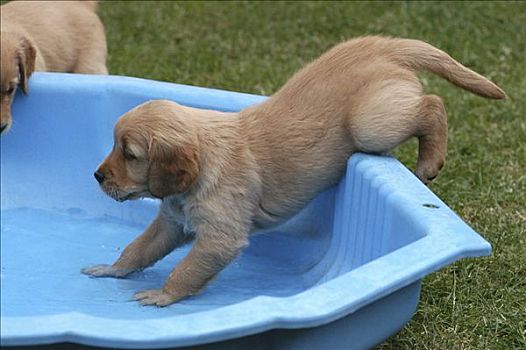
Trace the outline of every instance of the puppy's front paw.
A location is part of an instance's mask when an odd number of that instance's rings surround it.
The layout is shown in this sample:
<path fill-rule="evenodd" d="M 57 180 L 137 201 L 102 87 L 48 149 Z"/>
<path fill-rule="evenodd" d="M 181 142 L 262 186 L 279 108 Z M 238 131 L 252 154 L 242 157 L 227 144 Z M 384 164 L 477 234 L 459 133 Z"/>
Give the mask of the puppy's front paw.
<path fill-rule="evenodd" d="M 81 272 L 92 277 L 111 277 L 122 278 L 134 271 L 135 270 L 129 269 L 122 269 L 116 268 L 111 265 L 103 264 L 83 268 Z"/>
<path fill-rule="evenodd" d="M 134 299 L 144 306 L 149 305 L 154 305 L 160 307 L 168 306 L 182 298 L 175 295 L 170 294 L 161 289 L 157 290 L 148 290 L 136 293 L 134 296 Z"/>

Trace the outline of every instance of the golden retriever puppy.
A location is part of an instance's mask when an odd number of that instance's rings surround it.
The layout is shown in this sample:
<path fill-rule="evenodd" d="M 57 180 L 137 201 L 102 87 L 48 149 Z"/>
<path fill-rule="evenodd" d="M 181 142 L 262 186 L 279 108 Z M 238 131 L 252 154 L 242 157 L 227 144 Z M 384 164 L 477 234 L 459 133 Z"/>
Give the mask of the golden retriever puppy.
<path fill-rule="evenodd" d="M 28 80 L 33 71 L 70 72 L 92 74 L 107 74 L 106 61 L 107 49 L 104 28 L 96 13 L 97 1 L 12 1 L 0 7 L 1 21 L 1 37 L 0 86 L 1 114 L 0 132 L 8 131 L 12 123 L 11 110 L 11 105 L 18 87 L 26 94 L 28 90 Z"/>
<path fill-rule="evenodd" d="M 169 101 L 150 101 L 133 109 L 120 118 L 114 130 L 114 148 L 94 174 L 104 192 L 116 200 L 121 201 L 145 197 L 160 198 L 162 202 L 158 216 L 140 237 L 130 244 L 113 265 L 99 265 L 84 269 L 84 273 L 94 276 L 123 277 L 130 273 L 150 266 L 180 245 L 195 240 L 189 253 L 170 274 L 162 289 L 139 292 L 134 296 L 141 304 L 164 306 L 198 292 L 246 247 L 250 230 L 272 227 L 295 214 L 320 192 L 336 184 L 344 172 L 349 155 L 359 152 L 385 153 L 415 135 L 420 140 L 416 175 L 426 183 L 437 175 L 445 160 L 447 136 L 446 114 L 441 99 L 433 95 L 423 95 L 422 88 L 415 72 L 425 70 L 435 73 L 462 88 L 488 98 L 501 99 L 506 96 L 502 90 L 485 78 L 463 66 L 442 51 L 422 41 L 379 37 L 364 37 L 345 42 L 335 47 L 294 75 L 278 92 L 262 103 L 236 113 L 224 113 L 185 107 Z"/>

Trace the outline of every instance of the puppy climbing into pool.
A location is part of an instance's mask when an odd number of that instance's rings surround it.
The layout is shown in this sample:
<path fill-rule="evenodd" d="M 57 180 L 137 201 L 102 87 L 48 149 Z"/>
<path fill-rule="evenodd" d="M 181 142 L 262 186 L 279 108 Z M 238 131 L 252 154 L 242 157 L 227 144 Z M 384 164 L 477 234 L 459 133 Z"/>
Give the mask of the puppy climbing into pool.
<path fill-rule="evenodd" d="M 441 99 L 434 95 L 424 95 L 415 72 L 430 71 L 458 86 L 481 96 L 494 99 L 505 99 L 505 93 L 489 80 L 461 65 L 444 52 L 422 41 L 379 37 L 362 37 L 338 45 L 298 72 L 276 93 L 264 102 L 236 113 L 225 113 L 186 107 L 170 101 L 161 100 L 147 102 L 131 110 L 121 117 L 114 130 L 114 148 L 94 174 L 104 192 L 119 202 L 146 197 L 162 199 L 159 214 L 145 232 L 128 246 L 114 265 L 99 265 L 84 269 L 84 273 L 98 277 L 122 277 L 152 265 L 176 248 L 187 242 L 194 241 L 189 254 L 175 267 L 161 289 L 143 291 L 134 295 L 142 305 L 165 306 L 198 292 L 241 252 L 247 244 L 250 230 L 275 226 L 295 214 L 320 192 L 336 184 L 344 172 L 348 158 L 355 152 L 385 153 L 414 136 L 420 139 L 416 175 L 425 183 L 435 178 L 445 161 L 447 137 L 446 113 Z"/>
<path fill-rule="evenodd" d="M 93 74 L 107 74 L 106 63 L 106 41 L 103 25 L 95 12 L 99 1 L 12 1 L 0 7 L 1 21 L 1 65 L 0 82 L 1 115 L 0 133 L 7 131 L 12 126 L 11 106 L 18 86 L 26 95 L 28 92 L 28 81 L 33 71 L 63 72 Z"/>

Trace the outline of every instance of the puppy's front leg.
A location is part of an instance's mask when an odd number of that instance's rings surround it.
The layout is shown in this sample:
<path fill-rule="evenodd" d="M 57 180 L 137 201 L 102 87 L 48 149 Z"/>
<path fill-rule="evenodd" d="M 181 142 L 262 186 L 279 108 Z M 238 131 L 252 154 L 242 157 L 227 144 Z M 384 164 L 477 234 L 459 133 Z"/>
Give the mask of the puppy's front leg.
<path fill-rule="evenodd" d="M 125 249 L 117 261 L 112 265 L 101 264 L 82 269 L 82 273 L 95 277 L 124 277 L 132 272 L 140 270 L 152 265 L 179 246 L 185 243 L 192 238 L 184 233 L 181 226 L 166 219 L 161 212 L 141 236 L 137 238 L 130 244 Z"/>
<path fill-rule="evenodd" d="M 246 246 L 248 229 L 244 233 L 231 235 L 218 232 L 196 232 L 197 238 L 190 252 L 178 265 L 172 272 L 166 281 L 162 289 L 158 290 L 149 290 L 141 292 L 135 294 L 135 298 L 143 305 L 167 306 L 187 296 L 198 293 L 210 280 L 238 255 L 241 249 Z"/>

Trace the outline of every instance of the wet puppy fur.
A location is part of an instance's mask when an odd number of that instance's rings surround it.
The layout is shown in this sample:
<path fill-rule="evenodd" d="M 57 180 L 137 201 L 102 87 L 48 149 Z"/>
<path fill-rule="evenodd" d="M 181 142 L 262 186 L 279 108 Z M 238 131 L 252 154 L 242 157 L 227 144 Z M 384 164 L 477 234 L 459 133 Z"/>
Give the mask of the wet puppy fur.
<path fill-rule="evenodd" d="M 92 74 L 107 74 L 106 63 L 106 42 L 104 28 L 96 13 L 97 1 L 12 1 L 0 7 L 1 19 L 1 35 L 0 88 L 1 115 L 0 130 L 1 134 L 8 131 L 12 124 L 11 106 L 18 86 L 26 95 L 28 91 L 28 79 L 34 71 L 66 72 Z"/>
<path fill-rule="evenodd" d="M 120 118 L 114 130 L 114 148 L 95 173 L 102 189 L 109 195 L 119 201 L 143 197 L 160 198 L 162 202 L 158 216 L 140 237 L 131 243 L 113 265 L 99 265 L 84 269 L 84 273 L 94 276 L 122 277 L 150 266 L 177 247 L 187 242 L 195 241 L 189 253 L 175 268 L 161 289 L 139 292 L 134 296 L 141 304 L 164 306 L 198 292 L 247 245 L 249 231 L 279 224 L 300 210 L 318 193 L 336 184 L 343 174 L 348 158 L 356 152 L 385 153 L 413 136 L 420 140 L 416 174 L 425 184 L 436 176 L 446 160 L 447 124 L 444 106 L 439 96 L 425 95 L 415 73 L 422 70 L 430 71 L 471 92 L 492 99 L 504 99 L 505 93 L 489 80 L 461 65 L 444 52 L 422 41 L 379 37 L 364 37 L 345 42 L 332 49 L 294 75 L 278 92 L 262 103 L 236 113 L 225 113 L 186 107 L 170 101 L 150 101 L 133 109 Z"/>

